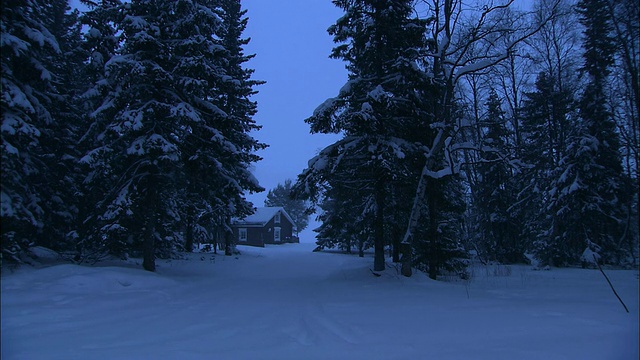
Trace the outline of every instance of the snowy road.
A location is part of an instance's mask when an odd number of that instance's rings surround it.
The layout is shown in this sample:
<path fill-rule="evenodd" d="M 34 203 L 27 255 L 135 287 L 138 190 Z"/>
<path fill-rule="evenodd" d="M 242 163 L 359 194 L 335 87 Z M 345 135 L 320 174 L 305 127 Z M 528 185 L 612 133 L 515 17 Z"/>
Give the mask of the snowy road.
<path fill-rule="evenodd" d="M 599 272 L 592 270 L 562 269 L 540 272 L 527 267 L 512 267 L 510 276 L 498 276 L 492 268 L 477 267 L 470 282 L 434 282 L 421 275 L 403 279 L 392 267 L 380 277 L 371 276 L 372 259 L 332 253 L 312 253 L 310 244 L 287 245 L 263 248 L 241 248 L 243 254 L 237 258 L 194 254 L 191 260 L 158 261 L 158 273 L 143 272 L 137 265 L 92 267 L 61 265 L 40 269 L 24 268 L 13 274 L 2 273 L 2 359 L 397 359 L 584 359 L 621 360 L 638 358 L 638 271 L 610 271 L 608 273 L 632 314 L 625 313 Z"/>

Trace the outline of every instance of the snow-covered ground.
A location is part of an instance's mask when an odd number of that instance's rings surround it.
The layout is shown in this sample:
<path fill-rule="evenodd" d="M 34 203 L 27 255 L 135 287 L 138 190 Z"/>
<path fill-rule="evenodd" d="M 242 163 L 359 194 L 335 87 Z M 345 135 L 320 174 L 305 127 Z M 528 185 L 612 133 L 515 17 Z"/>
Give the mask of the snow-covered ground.
<path fill-rule="evenodd" d="M 312 253 L 313 244 L 288 244 L 263 248 L 240 247 L 242 256 L 233 257 L 193 254 L 191 260 L 158 261 L 158 273 L 145 272 L 136 264 L 87 267 L 66 264 L 36 269 L 24 266 L 16 272 L 2 271 L 2 359 L 414 359 L 603 359 L 638 360 L 638 271 L 606 271 L 630 311 L 627 315 L 598 270 L 562 269 L 535 272 L 529 267 L 493 268 L 475 267 L 470 281 L 434 282 L 420 274 L 404 279 L 391 267 L 380 277 L 374 277 L 370 271 L 373 259 L 333 253 Z"/>

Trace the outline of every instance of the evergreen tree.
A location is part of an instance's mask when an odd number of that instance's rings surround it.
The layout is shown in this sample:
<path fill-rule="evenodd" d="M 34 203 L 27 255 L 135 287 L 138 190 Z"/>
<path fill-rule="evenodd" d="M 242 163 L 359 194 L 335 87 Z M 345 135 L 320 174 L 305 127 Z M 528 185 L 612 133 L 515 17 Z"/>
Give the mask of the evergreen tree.
<path fill-rule="evenodd" d="M 78 226 L 78 237 L 76 243 L 76 261 L 95 260 L 107 253 L 123 256 L 127 251 L 131 237 L 126 236 L 126 227 L 117 225 L 109 226 L 102 220 L 100 209 L 104 200 L 104 195 L 112 191 L 111 187 L 118 179 L 115 167 L 110 165 L 111 148 L 108 144 L 108 122 L 112 120 L 107 116 L 98 116 L 103 100 L 115 90 L 115 84 L 110 80 L 106 71 L 106 65 L 119 52 L 123 38 L 120 28 L 124 14 L 121 0 L 103 0 L 99 1 L 81 0 L 88 9 L 80 18 L 81 23 L 87 28 L 81 45 L 85 55 L 81 75 L 84 79 L 84 92 L 78 97 L 82 105 L 84 123 L 77 147 L 81 155 L 80 164 L 83 176 L 79 205 L 82 223 Z"/>
<path fill-rule="evenodd" d="M 2 3 L 1 20 L 1 72 L 2 96 L 0 100 L 2 129 L 2 186 L 0 204 L 2 223 L 2 258 L 19 261 L 20 253 L 28 247 L 41 233 L 57 199 L 53 198 L 55 191 L 45 179 L 54 165 L 49 163 L 51 151 L 57 146 L 54 129 L 58 124 L 54 111 L 59 102 L 58 93 L 55 85 L 56 75 L 52 61 L 61 50 L 57 40 L 46 25 L 52 3 L 38 0 L 6 1 Z"/>
<path fill-rule="evenodd" d="M 291 179 L 287 179 L 283 184 L 279 184 L 273 189 L 268 192 L 264 205 L 268 207 L 283 207 L 294 221 L 297 231 L 296 236 L 298 236 L 299 232 L 307 228 L 309 216 L 307 212 L 307 203 L 303 200 L 291 198 L 293 188 Z"/>
<path fill-rule="evenodd" d="M 228 223 L 231 217 L 243 217 L 253 212 L 253 205 L 244 199 L 244 191 L 256 192 L 263 191 L 249 170 L 250 164 L 261 160 L 254 152 L 267 146 L 250 137 L 250 132 L 260 129 L 253 119 L 257 111 L 257 104 L 249 98 L 257 92 L 252 88 L 264 82 L 250 79 L 253 71 L 242 66 L 254 55 L 245 55 L 243 48 L 249 41 L 241 37 L 248 21 L 239 0 L 226 0 L 221 2 L 209 1 L 200 2 L 216 11 L 216 18 L 203 16 L 182 23 L 180 31 L 187 35 L 194 28 L 206 29 L 221 40 L 214 41 L 206 37 L 207 32 L 199 36 L 187 38 L 183 45 L 176 47 L 176 53 L 181 59 L 176 71 L 181 74 L 185 87 L 184 94 L 191 91 L 192 84 L 209 71 L 206 77 L 209 87 L 203 87 L 190 102 L 201 112 L 205 113 L 214 110 L 217 115 L 203 117 L 204 121 L 191 123 L 186 150 L 183 155 L 186 168 L 188 185 L 187 190 L 188 200 L 184 202 L 187 220 L 186 250 L 191 249 L 193 228 L 202 216 L 209 214 L 216 228 L 229 229 Z M 190 8 L 184 7 L 184 17 L 188 19 Z M 210 104 L 198 104 L 204 99 Z M 202 47 L 212 49 L 207 52 Z"/>
<path fill-rule="evenodd" d="M 552 174 L 560 165 L 561 160 L 566 156 L 567 146 L 567 140 L 570 134 L 571 124 L 575 119 L 573 106 L 574 102 L 571 93 L 561 88 L 555 77 L 543 71 L 537 77 L 535 91 L 526 93 L 522 109 L 523 119 L 523 142 L 521 158 L 525 165 L 520 173 L 516 175 L 519 185 L 518 199 L 514 206 L 523 222 L 523 226 L 520 237 L 533 246 L 532 250 L 541 258 L 547 258 L 548 244 L 546 240 L 548 236 L 548 231 L 553 214 L 549 212 L 546 194 L 551 190 Z"/>
<path fill-rule="evenodd" d="M 492 89 L 486 102 L 487 114 L 480 124 L 484 131 L 481 146 L 481 160 L 477 170 L 478 181 L 474 195 L 474 205 L 478 215 L 481 250 L 486 258 L 496 261 L 511 263 L 523 261 L 525 249 L 523 245 L 519 240 L 519 232 L 517 220 L 513 218 L 512 213 L 509 209 L 514 201 L 511 177 L 511 172 L 505 160 L 508 155 L 507 141 L 509 134 L 506 128 L 506 120 L 497 93 Z"/>
<path fill-rule="evenodd" d="M 430 278 L 436 279 L 438 275 L 447 272 L 461 274 L 468 265 L 468 255 L 461 241 L 461 233 L 462 215 L 465 210 L 463 191 L 459 178 L 455 177 L 436 179 L 429 179 L 427 184 L 429 191 L 423 209 L 422 221 L 417 226 L 415 231 L 414 250 L 415 258 L 412 262 L 414 266 L 428 273 Z"/>
<path fill-rule="evenodd" d="M 193 219 L 205 212 L 216 212 L 226 222 L 230 216 L 242 216 L 251 212 L 252 206 L 243 197 L 244 190 L 257 191 L 262 190 L 249 170 L 250 163 L 259 160 L 252 152 L 262 146 L 247 134 L 257 128 L 250 117 L 256 109 L 247 98 L 253 84 L 244 77 L 233 77 L 236 68 L 228 66 L 236 54 L 224 47 L 222 16 L 229 16 L 214 1 L 184 0 L 178 1 L 140 0 L 125 4 L 117 9 L 122 15 L 119 25 L 124 39 L 122 48 L 105 64 L 108 91 L 94 115 L 95 125 L 90 134 L 98 145 L 83 158 L 94 170 L 94 181 L 108 190 L 98 204 L 100 211 L 94 219 L 102 233 L 110 233 L 110 237 L 98 234 L 95 239 L 112 238 L 117 242 L 104 246 L 128 249 L 142 248 L 144 256 L 143 268 L 155 270 L 155 255 L 164 256 L 182 246 L 180 221 L 185 214 Z M 247 93 L 228 98 L 224 88 L 231 83 Z M 233 100 L 246 105 L 243 111 L 234 111 L 230 105 Z"/>
<path fill-rule="evenodd" d="M 578 3 L 580 21 L 584 27 L 584 70 L 587 76 L 587 83 L 579 103 L 579 122 L 573 126 L 573 131 L 568 140 L 566 154 L 554 171 L 554 177 L 548 195 L 551 201 L 549 207 L 552 217 L 543 259 L 558 265 L 577 264 L 585 248 L 599 254 L 605 262 L 620 263 L 625 256 L 619 244 L 625 240 L 626 201 L 632 198 L 621 164 L 619 135 L 606 104 L 605 89 L 614 51 L 610 15 L 606 9 L 606 2 L 601 0 L 583 0 Z"/>
<path fill-rule="evenodd" d="M 49 1 L 44 23 L 58 41 L 60 52 L 54 54 L 48 61 L 54 74 L 52 81 L 54 90 L 52 94 L 51 113 L 55 121 L 42 138 L 44 157 L 49 165 L 49 170 L 46 177 L 42 177 L 39 187 L 50 189 L 45 201 L 46 212 L 42 236 L 38 238 L 38 244 L 60 251 L 69 251 L 74 249 L 74 242 L 77 234 L 79 207 L 82 180 L 82 171 L 78 165 L 79 151 L 77 144 L 80 137 L 83 123 L 82 108 L 78 99 L 83 89 L 85 80 L 77 74 L 83 70 L 85 54 L 81 47 L 82 39 L 78 10 L 71 11 L 66 0 Z"/>
<path fill-rule="evenodd" d="M 375 212 L 369 210 L 372 200 L 370 188 L 362 181 L 353 181 L 353 186 L 349 186 L 348 183 L 335 181 L 338 186 L 331 187 L 327 186 L 323 191 L 322 200 L 318 203 L 321 212 L 318 218 L 322 223 L 320 227 L 314 230 L 317 234 L 317 240 L 318 250 L 326 248 L 337 248 L 350 254 L 353 249 L 357 247 L 360 258 L 364 256 L 364 250 L 374 247 Z"/>
<path fill-rule="evenodd" d="M 312 197 L 324 184 L 338 193 L 353 191 L 354 197 L 352 201 L 358 210 L 351 215 L 352 223 L 360 230 L 370 229 L 373 233 L 374 251 L 374 270 L 384 270 L 385 223 L 390 201 L 397 179 L 410 176 L 410 155 L 420 151 L 418 142 L 428 127 L 429 113 L 424 105 L 430 80 L 422 69 L 419 59 L 427 47 L 424 41 L 425 21 L 412 18 L 411 2 L 404 0 L 373 1 L 369 0 L 352 1 L 335 0 L 334 4 L 346 12 L 329 30 L 338 46 L 333 49 L 332 57 L 346 61 L 350 80 L 340 91 L 337 97 L 327 100 L 305 121 L 310 124 L 312 132 L 331 133 L 341 132 L 345 135 L 343 139 L 323 150 L 320 155 L 310 162 L 310 167 L 299 177 L 298 188 Z"/>

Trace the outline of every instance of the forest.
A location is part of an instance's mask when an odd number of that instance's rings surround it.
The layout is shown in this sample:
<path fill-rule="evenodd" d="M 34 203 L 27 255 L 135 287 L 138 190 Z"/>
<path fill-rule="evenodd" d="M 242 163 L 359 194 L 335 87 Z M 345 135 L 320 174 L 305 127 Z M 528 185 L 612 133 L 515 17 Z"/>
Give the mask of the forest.
<path fill-rule="evenodd" d="M 313 133 L 339 133 L 340 140 L 321 150 L 292 186 L 291 197 L 309 202 L 309 213 L 316 211 L 322 224 L 317 230 L 318 249 L 335 248 L 362 253 L 373 248 L 375 272 L 385 270 L 387 250 L 406 276 L 419 269 L 434 279 L 449 272 L 463 275 L 470 260 L 508 264 L 536 261 L 549 266 L 586 266 L 595 262 L 625 267 L 637 266 L 638 252 L 639 48 L 638 2 L 631 0 L 541 0 L 522 10 L 514 0 L 469 4 L 460 0 L 332 0 L 345 13 L 327 31 L 336 44 L 330 57 L 345 63 L 349 81 L 305 120 Z M 252 97 L 263 82 L 252 78 L 243 32 L 249 20 L 239 0 L 82 0 L 87 12 L 72 10 L 66 0 L 11 0 L 2 2 L 2 98 L 1 250 L 3 263 L 28 263 L 29 249 L 38 246 L 54 250 L 75 263 L 94 262 L 107 257 L 142 257 L 145 270 L 155 271 L 155 258 L 171 258 L 221 228 L 228 243 L 230 219 L 251 214 L 254 208 L 244 194 L 263 191 L 250 166 L 261 160 L 257 152 L 267 146 L 251 136 L 262 127 L 253 118 L 258 108 Z"/>

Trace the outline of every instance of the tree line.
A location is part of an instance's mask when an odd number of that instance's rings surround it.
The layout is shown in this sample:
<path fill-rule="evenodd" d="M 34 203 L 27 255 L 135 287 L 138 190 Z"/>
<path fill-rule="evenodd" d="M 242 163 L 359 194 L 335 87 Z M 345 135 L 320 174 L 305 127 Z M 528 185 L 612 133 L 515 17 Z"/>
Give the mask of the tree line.
<path fill-rule="evenodd" d="M 402 263 L 402 273 L 409 277 L 415 267 L 435 278 L 442 273 L 463 271 L 472 256 L 484 262 L 520 263 L 535 258 L 544 265 L 573 266 L 594 261 L 618 265 L 638 265 L 638 117 L 640 113 L 638 87 L 638 3 L 632 0 L 548 0 L 536 2 L 531 10 L 516 9 L 512 0 L 469 6 L 458 0 L 333 0 L 345 13 L 329 30 L 336 44 L 330 57 L 344 61 L 350 76 L 336 96 L 323 102 L 306 121 L 314 133 L 338 133 L 342 138 L 319 152 L 299 176 L 293 194 L 319 207 L 322 225 L 317 231 L 318 247 L 366 250 L 374 248 L 374 271 L 385 269 L 385 249 L 391 249 L 394 262 Z"/>
<path fill-rule="evenodd" d="M 267 147 L 250 136 L 251 132 L 260 128 L 255 122 L 256 104 L 250 98 L 259 82 L 251 78 L 253 71 L 243 66 L 253 56 L 244 54 L 243 47 L 249 41 L 241 36 L 248 22 L 239 0 L 144 0 L 125 2 L 118 0 L 81 0 L 88 10 L 83 13 L 70 9 L 67 0 L 11 0 L 2 2 L 2 129 L 1 251 L 3 261 L 21 262 L 30 246 L 46 246 L 78 261 L 94 261 L 106 255 L 142 255 L 144 269 L 154 271 L 156 257 L 166 257 L 183 250 L 190 251 L 195 238 L 210 236 L 211 228 L 220 228 L 229 233 L 229 219 L 253 213 L 253 205 L 245 199 L 244 194 L 263 190 L 250 172 L 251 164 L 261 159 L 254 152 Z"/>

